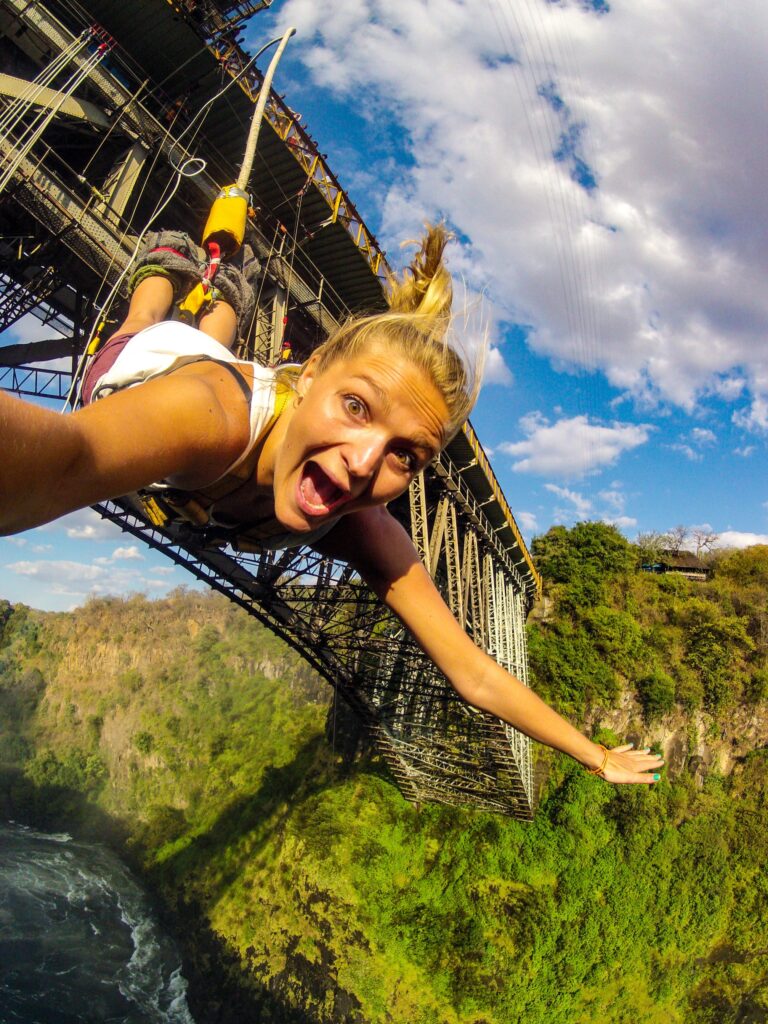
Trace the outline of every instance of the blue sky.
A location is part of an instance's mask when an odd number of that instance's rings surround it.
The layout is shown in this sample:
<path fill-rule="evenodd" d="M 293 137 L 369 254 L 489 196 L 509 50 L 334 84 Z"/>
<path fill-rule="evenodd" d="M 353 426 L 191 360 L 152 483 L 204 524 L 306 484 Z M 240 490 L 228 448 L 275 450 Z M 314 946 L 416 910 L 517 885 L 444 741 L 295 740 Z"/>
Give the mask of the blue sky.
<path fill-rule="evenodd" d="M 298 27 L 278 71 L 276 86 L 302 118 L 394 265 L 402 260 L 398 242 L 417 235 L 424 220 L 444 217 L 458 234 L 450 262 L 471 297 L 481 294 L 492 345 L 485 386 L 472 419 L 526 536 L 588 517 L 615 522 L 628 537 L 681 524 L 712 529 L 723 546 L 768 541 L 768 236 L 767 65 L 768 9 L 762 0 L 742 0 L 737 12 L 714 0 L 680 0 L 673 6 L 645 0 L 589 3 L 572 0 L 335 0 L 331 9 L 312 0 L 275 0 L 271 9 L 251 19 L 246 40 L 252 50 L 289 23 Z M 156 595 L 186 580 L 183 573 L 83 511 L 71 520 L 0 542 L 0 595 L 42 607 L 68 608 L 91 593 L 145 591 Z M 472 324 L 459 319 L 458 334 L 475 331 Z"/>

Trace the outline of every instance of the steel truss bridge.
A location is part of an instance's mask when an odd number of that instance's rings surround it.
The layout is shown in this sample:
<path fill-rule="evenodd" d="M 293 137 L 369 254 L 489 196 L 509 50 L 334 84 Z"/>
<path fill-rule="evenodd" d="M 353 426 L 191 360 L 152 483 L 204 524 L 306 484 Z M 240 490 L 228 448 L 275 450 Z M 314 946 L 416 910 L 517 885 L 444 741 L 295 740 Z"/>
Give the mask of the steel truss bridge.
<path fill-rule="evenodd" d="M 220 187 L 234 180 L 261 75 L 240 43 L 241 23 L 270 0 L 155 0 L 135 5 L 119 0 L 0 0 L 0 137 L 0 333 L 32 315 L 45 340 L 0 344 L 0 388 L 62 404 L 105 294 L 131 260 L 138 234 L 165 200 L 160 227 L 184 228 L 196 236 Z M 186 525 L 153 526 L 131 496 L 97 506 L 101 514 L 229 597 L 297 648 L 362 718 L 407 799 L 468 805 L 524 819 L 532 817 L 533 793 L 529 740 L 504 723 L 465 704 L 350 568 L 307 549 L 249 554 L 208 545 Z M 301 359 L 352 310 L 382 308 L 386 259 L 297 114 L 274 92 L 269 96 L 252 183 L 255 208 L 247 234 L 263 265 L 256 312 L 243 357 L 271 361 L 287 346 Z M 391 510 L 407 526 L 428 569 L 468 634 L 503 666 L 527 682 L 525 615 L 541 584 L 508 505 L 471 426 L 467 426 Z M 188 166 L 200 172 L 182 177 L 175 169 L 194 156 L 205 160 Z"/>

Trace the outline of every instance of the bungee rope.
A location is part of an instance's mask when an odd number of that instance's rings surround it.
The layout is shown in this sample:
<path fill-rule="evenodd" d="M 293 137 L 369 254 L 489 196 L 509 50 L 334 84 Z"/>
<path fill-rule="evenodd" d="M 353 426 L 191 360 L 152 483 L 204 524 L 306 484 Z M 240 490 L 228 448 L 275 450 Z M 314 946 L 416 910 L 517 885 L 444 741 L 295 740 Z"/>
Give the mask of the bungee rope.
<path fill-rule="evenodd" d="M 185 158 L 179 163 L 173 149 L 169 160 L 176 173 L 169 190 L 161 199 L 138 235 L 129 260 L 110 290 L 95 317 L 94 327 L 79 361 L 61 411 L 76 407 L 80 400 L 86 362 L 99 350 L 111 306 L 139 250 L 147 232 L 176 194 L 183 178 L 190 178 L 202 173 L 208 164 L 202 157 L 188 155 L 180 143 L 197 122 L 193 139 L 213 103 L 220 98 L 251 69 L 260 56 L 273 45 L 279 44 L 265 75 L 254 112 L 237 183 L 223 188 L 214 202 L 204 232 L 203 246 L 208 256 L 207 266 L 202 279 L 181 302 L 178 308 L 185 314 L 196 318 L 204 302 L 212 302 L 214 283 L 222 258 L 233 256 L 242 245 L 251 200 L 245 189 L 251 175 L 261 123 L 275 70 L 290 37 L 295 34 L 295 28 L 289 27 L 282 37 L 276 37 L 261 47 L 249 62 L 205 103 L 174 142 L 174 149 L 180 149 Z"/>

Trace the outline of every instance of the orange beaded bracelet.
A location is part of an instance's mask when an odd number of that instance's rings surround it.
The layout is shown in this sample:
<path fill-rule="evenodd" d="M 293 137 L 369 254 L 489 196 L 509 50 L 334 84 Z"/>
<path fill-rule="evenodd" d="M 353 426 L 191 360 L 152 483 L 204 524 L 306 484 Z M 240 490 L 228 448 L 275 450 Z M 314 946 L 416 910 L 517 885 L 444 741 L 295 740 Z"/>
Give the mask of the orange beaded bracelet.
<path fill-rule="evenodd" d="M 599 775 L 603 772 L 607 764 L 609 756 L 609 750 L 601 744 L 597 744 L 603 752 L 603 760 L 599 767 L 587 770 L 588 774 Z"/>

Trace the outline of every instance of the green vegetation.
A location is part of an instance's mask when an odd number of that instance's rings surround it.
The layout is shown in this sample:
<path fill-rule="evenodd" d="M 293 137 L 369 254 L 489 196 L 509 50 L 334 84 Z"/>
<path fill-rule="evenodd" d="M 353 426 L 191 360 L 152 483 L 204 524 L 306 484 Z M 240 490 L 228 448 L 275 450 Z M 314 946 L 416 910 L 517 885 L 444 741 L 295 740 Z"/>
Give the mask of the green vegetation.
<path fill-rule="evenodd" d="M 614 528 L 598 523 L 580 523 L 570 531 L 558 526 L 533 542 L 533 552 L 547 583 L 556 610 L 551 620 L 530 628 L 530 659 L 537 690 L 560 707 L 580 717 L 597 704 L 609 709 L 621 693 L 629 692 L 640 700 L 648 721 L 677 707 L 689 712 L 705 709 L 721 720 L 732 707 L 762 700 L 768 657 L 768 548 L 759 546 L 721 556 L 715 561 L 713 578 L 704 585 L 673 574 L 657 576 L 636 572 L 640 560 L 637 552 Z"/>
<path fill-rule="evenodd" d="M 0 605 L 0 796 L 11 815 L 88 830 L 104 829 L 132 856 L 163 901 L 185 948 L 198 1021 L 254 1020 L 284 1024 L 401 1024 L 578 1024 L 599 1020 L 617 1024 L 731 1024 L 768 1021 L 768 877 L 768 748 L 768 548 L 722 556 L 708 584 L 636 572 L 637 552 L 613 529 L 596 523 L 570 529 L 556 528 L 534 544 L 552 603 L 528 627 L 534 684 L 552 702 L 609 743 L 616 736 L 665 745 L 671 768 L 656 788 L 610 788 L 566 759 L 539 748 L 538 776 L 546 778 L 536 819 L 530 825 L 460 809 L 406 804 L 377 759 L 368 753 L 350 767 L 324 737 L 330 690 L 275 638 L 222 598 L 182 592 L 160 602 L 100 600 L 69 614 L 51 615 Z"/>

